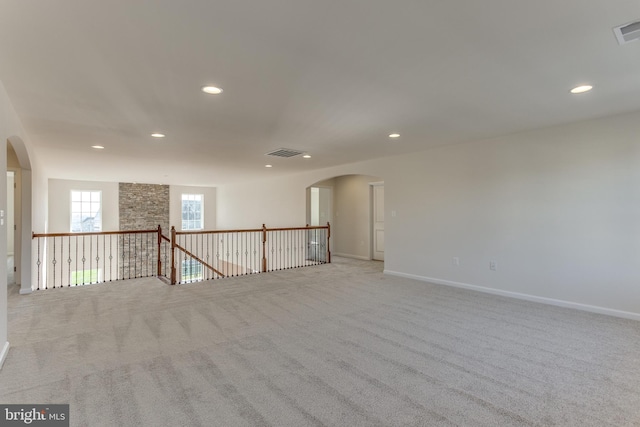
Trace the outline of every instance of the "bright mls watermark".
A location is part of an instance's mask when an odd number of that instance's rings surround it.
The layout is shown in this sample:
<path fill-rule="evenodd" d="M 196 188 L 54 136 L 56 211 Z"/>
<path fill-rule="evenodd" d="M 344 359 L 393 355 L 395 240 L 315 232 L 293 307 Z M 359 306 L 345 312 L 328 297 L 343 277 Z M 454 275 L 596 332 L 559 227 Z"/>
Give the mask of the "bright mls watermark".
<path fill-rule="evenodd" d="M 22 426 L 27 425 L 31 426 L 52 427 L 69 427 L 69 404 L 52 404 L 48 405 L 42 404 L 9 404 L 11 405 L 0 404 L 0 426 Z"/>

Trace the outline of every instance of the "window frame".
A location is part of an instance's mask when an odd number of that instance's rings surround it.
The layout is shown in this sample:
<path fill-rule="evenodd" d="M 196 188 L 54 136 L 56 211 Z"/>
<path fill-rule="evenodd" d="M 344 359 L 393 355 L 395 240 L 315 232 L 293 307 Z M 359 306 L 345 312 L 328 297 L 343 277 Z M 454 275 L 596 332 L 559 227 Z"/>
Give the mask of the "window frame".
<path fill-rule="evenodd" d="M 72 190 L 70 192 L 70 212 L 69 216 L 70 226 L 70 233 L 101 232 L 103 231 L 102 222 L 103 202 L 103 194 L 102 190 Z M 87 213 L 91 214 L 91 207 L 88 212 L 84 212 L 82 207 L 86 202 L 90 206 L 96 203 L 93 199 L 92 193 L 98 193 L 98 208 L 93 217 L 95 219 L 91 230 L 84 230 L 82 224 L 84 220 L 82 219 L 83 215 Z M 74 214 L 80 214 L 80 230 L 74 230 Z M 79 202 L 81 207 L 79 212 L 74 211 L 74 204 Z M 98 229 L 95 229 L 95 220 L 96 216 L 100 218 Z M 74 197 L 74 193 L 80 193 L 80 199 L 78 202 Z M 89 198 L 87 201 L 82 195 L 89 193 Z"/>
<path fill-rule="evenodd" d="M 205 199 L 204 194 L 198 193 L 182 193 L 181 196 L 181 231 L 200 231 L 205 229 L 204 215 L 205 205 Z M 185 201 L 189 201 L 193 202 L 200 201 L 200 213 L 199 228 L 191 227 L 185 228 L 185 222 L 189 223 L 193 223 L 199 220 L 195 219 L 184 219 L 184 213 Z M 201 200 L 195 200 L 197 196 Z"/>

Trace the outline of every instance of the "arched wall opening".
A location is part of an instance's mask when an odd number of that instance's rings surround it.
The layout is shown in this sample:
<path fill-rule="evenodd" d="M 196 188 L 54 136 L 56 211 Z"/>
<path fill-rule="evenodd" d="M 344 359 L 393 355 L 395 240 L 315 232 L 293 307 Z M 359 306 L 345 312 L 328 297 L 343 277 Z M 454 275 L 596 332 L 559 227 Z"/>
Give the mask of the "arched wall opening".
<path fill-rule="evenodd" d="M 13 279 L 21 294 L 30 293 L 32 289 L 32 267 L 31 263 L 32 251 L 32 241 L 31 237 L 32 223 L 32 176 L 31 163 L 27 149 L 22 139 L 15 135 L 7 139 L 7 171 L 13 173 L 14 183 L 14 188 L 12 200 L 7 200 L 7 205 L 12 204 L 13 216 L 13 224 L 7 224 L 7 233 L 13 232 L 13 248 L 7 248 L 9 254 L 13 252 L 13 265 L 15 269 Z"/>
<path fill-rule="evenodd" d="M 307 223 L 311 225 L 324 225 L 328 221 L 331 225 L 331 250 L 333 255 L 365 260 L 384 259 L 380 244 L 384 244 L 383 229 L 375 233 L 376 219 L 380 220 L 380 211 L 384 212 L 384 199 L 379 200 L 380 191 L 376 193 L 375 189 L 384 188 L 384 183 L 381 177 L 368 175 L 349 174 L 337 176 L 312 183 L 306 190 L 306 213 Z M 379 203 L 376 210 L 376 199 Z"/>

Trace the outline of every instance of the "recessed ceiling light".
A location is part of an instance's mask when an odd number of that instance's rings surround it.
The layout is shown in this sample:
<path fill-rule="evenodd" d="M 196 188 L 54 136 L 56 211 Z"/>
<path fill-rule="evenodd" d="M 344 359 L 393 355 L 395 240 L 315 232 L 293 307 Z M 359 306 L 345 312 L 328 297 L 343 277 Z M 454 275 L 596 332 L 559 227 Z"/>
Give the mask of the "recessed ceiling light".
<path fill-rule="evenodd" d="M 589 91 L 594 87 L 590 85 L 581 85 L 576 87 L 575 87 L 569 91 L 573 94 L 577 94 L 584 93 Z"/>
<path fill-rule="evenodd" d="M 303 158 L 307 159 L 311 158 L 311 155 L 307 154 L 306 154 L 302 156 L 304 157 Z"/>
<path fill-rule="evenodd" d="M 103 149 L 106 147 L 99 145 L 94 145 L 90 147 L 93 147 L 91 148 L 98 149 Z"/>
<path fill-rule="evenodd" d="M 398 133 L 393 133 L 388 135 L 390 136 L 388 137 L 393 138 L 399 138 L 400 136 L 400 134 Z"/>
<path fill-rule="evenodd" d="M 165 136 L 164 134 L 160 133 L 152 133 L 151 136 L 155 138 L 164 138 Z"/>
<path fill-rule="evenodd" d="M 272 168 L 272 165 L 268 164 L 264 166 L 267 168 Z"/>
<path fill-rule="evenodd" d="M 219 94 L 223 92 L 224 91 L 220 88 L 213 86 L 204 86 L 202 89 L 202 91 L 208 94 Z"/>

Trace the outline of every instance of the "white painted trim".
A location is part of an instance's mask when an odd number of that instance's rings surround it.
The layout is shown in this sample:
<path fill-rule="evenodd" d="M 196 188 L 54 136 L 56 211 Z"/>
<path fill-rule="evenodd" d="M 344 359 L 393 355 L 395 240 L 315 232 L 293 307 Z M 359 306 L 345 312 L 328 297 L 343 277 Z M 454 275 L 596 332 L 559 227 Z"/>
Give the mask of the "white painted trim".
<path fill-rule="evenodd" d="M 33 289 L 31 288 L 23 288 L 21 287 L 19 291 L 19 294 L 24 295 L 29 294 L 33 292 Z"/>
<path fill-rule="evenodd" d="M 603 307 L 584 304 L 563 300 L 555 299 L 491 288 L 475 285 L 428 277 L 410 274 L 388 270 L 384 270 L 384 274 L 412 279 L 435 284 L 455 287 L 491 294 L 528 301 L 569 308 L 606 315 L 640 321 L 640 313 L 629 312 Z"/>
<path fill-rule="evenodd" d="M 372 259 L 369 258 L 364 256 L 353 255 L 349 254 L 332 252 L 331 255 L 341 257 L 355 259 L 368 261 Z"/>
<path fill-rule="evenodd" d="M 4 344 L 3 348 L 1 353 L 0 351 L 0 369 L 1 369 L 8 354 L 10 346 L 9 342 L 8 341 Z"/>

